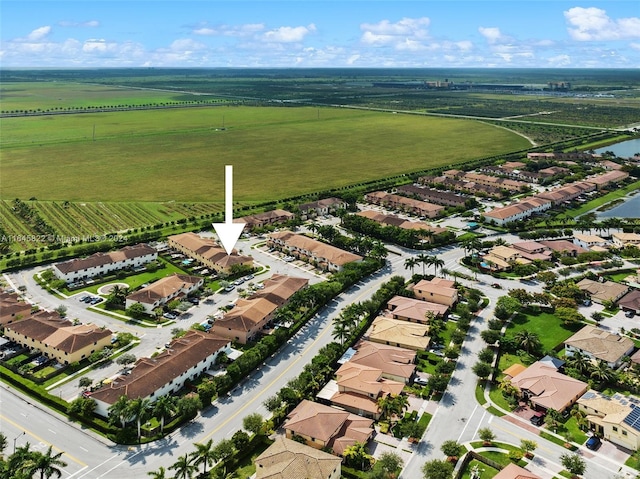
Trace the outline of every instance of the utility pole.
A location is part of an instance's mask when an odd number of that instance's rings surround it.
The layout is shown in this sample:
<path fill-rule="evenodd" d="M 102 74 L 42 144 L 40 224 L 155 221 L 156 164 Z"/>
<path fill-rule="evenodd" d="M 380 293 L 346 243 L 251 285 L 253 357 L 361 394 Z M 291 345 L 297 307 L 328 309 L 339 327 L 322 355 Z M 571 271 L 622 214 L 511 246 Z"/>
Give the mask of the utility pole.
<path fill-rule="evenodd" d="M 16 443 L 17 439 L 23 435 L 27 434 L 26 433 L 25 431 L 22 431 L 20 434 L 13 439 L 13 452 L 15 455 L 16 449 Z"/>

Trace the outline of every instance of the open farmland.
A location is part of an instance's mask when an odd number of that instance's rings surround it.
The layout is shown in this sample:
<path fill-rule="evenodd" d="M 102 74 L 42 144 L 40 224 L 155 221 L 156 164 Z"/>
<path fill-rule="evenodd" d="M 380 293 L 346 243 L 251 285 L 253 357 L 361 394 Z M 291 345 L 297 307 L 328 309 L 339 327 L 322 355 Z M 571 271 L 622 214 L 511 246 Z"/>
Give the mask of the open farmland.
<path fill-rule="evenodd" d="M 2 181 L 0 193 L 2 200 L 12 198 L 65 201 L 146 201 L 217 202 L 223 199 L 223 165 L 234 164 L 234 199 L 245 202 L 262 202 L 417 170 L 460 163 L 473 159 L 526 148 L 529 144 L 525 139 L 505 130 L 475 121 L 436 118 L 345 109 L 265 107 L 205 107 L 195 109 L 161 110 L 12 118 L 3 120 L 3 157 L 0 174 L 11 181 Z"/>
<path fill-rule="evenodd" d="M 182 104 L 188 101 L 205 101 L 220 100 L 215 96 L 206 94 L 186 95 L 181 92 L 161 91 L 128 87 L 69 82 L 59 82 L 46 81 L 42 82 L 1 82 L 0 87 L 0 101 L 2 105 L 2 113 L 22 112 L 26 111 L 39 112 L 63 112 L 86 108 L 130 107 L 151 105 L 163 105 Z"/>

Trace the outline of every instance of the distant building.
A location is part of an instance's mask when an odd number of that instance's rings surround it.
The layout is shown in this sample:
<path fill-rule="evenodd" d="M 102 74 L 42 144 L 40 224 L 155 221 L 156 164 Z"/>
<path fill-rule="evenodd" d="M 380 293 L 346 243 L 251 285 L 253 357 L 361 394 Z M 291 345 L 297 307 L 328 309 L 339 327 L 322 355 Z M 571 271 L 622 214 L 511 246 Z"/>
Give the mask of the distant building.
<path fill-rule="evenodd" d="M 340 209 L 346 209 L 347 203 L 339 198 L 331 197 L 312 202 L 302 204 L 298 206 L 302 219 L 313 218 L 313 217 L 322 216 L 334 213 Z"/>
<path fill-rule="evenodd" d="M 407 212 L 417 216 L 423 216 L 429 218 L 434 218 L 441 214 L 444 210 L 444 206 L 418 200 L 404 196 L 382 192 L 374 192 L 365 195 L 365 200 L 370 203 L 387 207 Z"/>
<path fill-rule="evenodd" d="M 137 268 L 157 259 L 157 251 L 153 248 L 146 244 L 137 244 L 139 245 L 125 247 L 116 251 L 105 253 L 96 253 L 85 258 L 78 258 L 55 264 L 53 267 L 53 271 L 56 277 L 70 283 L 76 282 L 89 279 L 116 271 Z"/>
<path fill-rule="evenodd" d="M 203 264 L 208 268 L 217 272 L 228 274 L 232 272 L 232 267 L 236 265 L 249 267 L 253 267 L 253 258 L 247 256 L 239 255 L 235 249 L 230 256 L 227 254 L 224 248 L 211 239 L 202 237 L 191 232 L 168 236 L 168 246 Z"/>
<path fill-rule="evenodd" d="M 238 223 L 245 222 L 245 230 L 249 231 L 255 228 L 258 228 L 270 225 L 279 224 L 289 221 L 295 218 L 294 214 L 281 209 L 276 209 L 274 210 L 234 219 L 234 223 Z"/>
<path fill-rule="evenodd" d="M 579 289 L 589 295 L 590 299 L 597 303 L 601 304 L 605 301 L 610 301 L 614 302 L 618 300 L 629 291 L 629 287 L 625 285 L 611 281 L 600 282 L 584 278 L 576 284 Z"/>
<path fill-rule="evenodd" d="M 370 328 L 365 335 L 365 339 L 374 342 L 419 351 L 423 351 L 427 349 L 430 343 L 430 338 L 428 335 L 429 328 L 427 325 L 398 320 L 382 316 L 378 316 L 373 322 Z"/>
<path fill-rule="evenodd" d="M 399 319 L 424 324 L 428 324 L 431 317 L 445 317 L 449 306 L 432 302 L 414 299 L 401 296 L 394 296 L 387 304 L 389 312 L 394 319 Z"/>
<path fill-rule="evenodd" d="M 537 197 L 528 197 L 513 204 L 502 207 L 496 208 L 484 214 L 486 220 L 501 226 L 508 223 L 525 219 L 536 213 L 539 213 L 548 210 L 552 205 L 551 201 Z"/>
<path fill-rule="evenodd" d="M 581 247 L 592 251 L 594 247 L 605 248 L 609 245 L 608 241 L 598 236 L 594 235 L 589 235 L 574 233 L 573 243 Z"/>
<path fill-rule="evenodd" d="M 634 233 L 614 232 L 611 236 L 613 242 L 615 246 L 622 248 L 628 246 L 640 246 L 640 234 Z"/>
<path fill-rule="evenodd" d="M 286 252 L 295 257 L 316 265 L 320 268 L 331 271 L 340 271 L 345 264 L 352 262 L 359 262 L 363 260 L 363 257 L 335 247 L 303 235 L 296 234 L 290 231 L 282 231 L 269 234 L 267 244 L 270 246 Z"/>
<path fill-rule="evenodd" d="M 623 181 L 629 177 L 629 173 L 623 171 L 617 170 L 613 170 L 603 174 L 588 178 L 584 180 L 585 182 L 592 183 L 596 186 L 597 190 L 603 189 L 613 184 L 619 183 Z"/>

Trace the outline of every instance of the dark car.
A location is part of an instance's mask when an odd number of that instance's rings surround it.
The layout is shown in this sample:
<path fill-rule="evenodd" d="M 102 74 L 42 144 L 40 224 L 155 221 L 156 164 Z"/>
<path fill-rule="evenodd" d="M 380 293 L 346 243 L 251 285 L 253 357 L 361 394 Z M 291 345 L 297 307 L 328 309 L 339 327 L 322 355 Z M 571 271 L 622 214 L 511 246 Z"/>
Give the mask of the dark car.
<path fill-rule="evenodd" d="M 530 419 L 530 421 L 533 425 L 537 426 L 541 426 L 544 422 L 544 414 L 540 413 L 535 413 Z"/>
<path fill-rule="evenodd" d="M 600 447 L 601 443 L 601 439 L 597 436 L 591 436 L 587 441 L 585 445 L 588 449 L 592 450 L 596 450 Z"/>
<path fill-rule="evenodd" d="M 635 316 L 635 312 L 630 310 L 625 312 L 625 316 L 628 318 L 633 318 Z"/>

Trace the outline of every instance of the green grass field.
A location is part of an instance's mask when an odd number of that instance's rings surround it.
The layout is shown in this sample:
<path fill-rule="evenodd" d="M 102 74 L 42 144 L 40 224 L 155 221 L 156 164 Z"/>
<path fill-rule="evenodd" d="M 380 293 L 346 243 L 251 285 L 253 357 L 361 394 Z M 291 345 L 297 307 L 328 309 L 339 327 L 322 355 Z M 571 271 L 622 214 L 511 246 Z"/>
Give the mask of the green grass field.
<path fill-rule="evenodd" d="M 2 104 L 2 113 L 19 110 L 50 111 L 64 111 L 70 108 L 136 106 L 151 104 L 169 104 L 177 102 L 205 100 L 209 101 L 217 98 L 212 95 L 194 95 L 186 96 L 180 92 L 175 92 L 137 89 L 133 88 L 69 82 L 48 82 L 3 82 L 0 86 L 0 100 Z"/>
<path fill-rule="evenodd" d="M 75 201 L 163 201 L 200 202 L 223 201 L 224 164 L 234 164 L 234 199 L 242 201 L 266 201 L 443 165 L 451 165 L 472 159 L 527 148 L 526 140 L 507 131 L 474 121 L 431 118 L 332 108 L 205 107 L 192 109 L 139 111 L 3 119 L 2 177 L 12 179 L 1 183 L 0 199 L 36 197 L 40 200 Z M 224 116 L 226 131 L 219 131 Z M 96 141 L 91 141 L 95 124 Z"/>
<path fill-rule="evenodd" d="M 519 314 L 508 327 L 506 333 L 507 336 L 513 336 L 522 330 L 526 330 L 536 333 L 541 341 L 543 350 L 548 351 L 554 348 L 572 335 L 584 326 L 584 324 L 578 324 L 566 326 L 557 318 L 553 314 L 545 313 L 541 313 L 536 315 L 528 314 Z"/>

